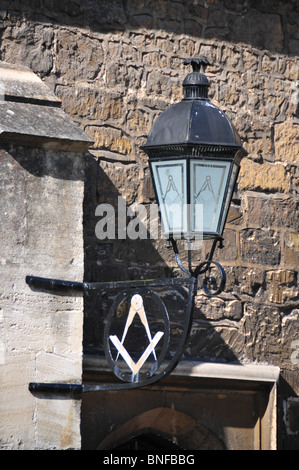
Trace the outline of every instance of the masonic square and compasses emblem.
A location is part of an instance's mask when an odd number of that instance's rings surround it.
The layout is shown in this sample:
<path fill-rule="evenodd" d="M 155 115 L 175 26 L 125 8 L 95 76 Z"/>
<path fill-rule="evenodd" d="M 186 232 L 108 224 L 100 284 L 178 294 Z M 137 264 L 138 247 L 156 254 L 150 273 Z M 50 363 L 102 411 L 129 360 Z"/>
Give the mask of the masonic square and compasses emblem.
<path fill-rule="evenodd" d="M 142 376 L 146 378 L 150 377 L 157 369 L 163 360 L 166 354 L 169 340 L 169 320 L 167 311 L 161 299 L 152 291 L 148 289 L 140 289 L 137 293 L 131 294 L 127 292 L 118 295 L 113 304 L 108 315 L 105 331 L 105 350 L 108 361 L 112 367 L 116 375 L 123 380 L 132 382 L 139 381 Z"/>

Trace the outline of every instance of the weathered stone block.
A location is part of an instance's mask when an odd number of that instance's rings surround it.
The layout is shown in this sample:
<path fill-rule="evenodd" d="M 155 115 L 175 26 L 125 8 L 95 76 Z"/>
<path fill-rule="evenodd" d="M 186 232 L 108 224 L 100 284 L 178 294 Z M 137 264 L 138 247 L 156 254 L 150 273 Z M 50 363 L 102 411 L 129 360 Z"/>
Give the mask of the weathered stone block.
<path fill-rule="evenodd" d="M 145 135 L 149 135 L 148 134 L 151 128 L 152 123 L 151 118 L 149 114 L 143 110 L 139 109 L 129 111 L 127 121 L 127 126 L 129 133 L 134 133 L 135 136 Z"/>
<path fill-rule="evenodd" d="M 255 132 L 253 137 L 247 136 L 247 150 L 252 160 L 258 163 L 261 163 L 263 159 L 267 159 L 271 161 L 273 160 L 272 153 L 273 153 L 272 144 L 272 138 L 271 131 L 267 131 L 260 132 Z"/>
<path fill-rule="evenodd" d="M 115 63 L 114 61 L 106 64 L 106 71 L 105 82 L 108 88 L 112 88 L 115 87 L 119 89 L 124 89 L 128 92 L 140 88 L 143 74 L 143 70 L 139 68 L 125 64 Z M 131 52 L 129 46 L 125 46 L 122 52 L 126 61 L 130 60 L 135 61 L 139 61 L 136 55 L 137 53 L 135 49 Z"/>
<path fill-rule="evenodd" d="M 21 23 L 16 22 L 10 27 L 6 28 L 3 35 L 1 45 L 1 49 L 6 56 L 5 60 L 12 64 L 20 64 L 28 66 L 33 72 L 45 75 L 49 74 L 53 67 L 53 48 L 54 34 L 53 27 L 29 23 L 25 21 L 19 22 Z"/>
<path fill-rule="evenodd" d="M 279 358 L 281 355 L 281 317 L 279 309 L 274 307 L 261 304 L 245 303 L 244 308 L 244 329 L 245 339 L 246 357 L 253 361 L 262 361 L 275 364 L 275 358 L 279 363 Z"/>
<path fill-rule="evenodd" d="M 162 52 L 158 50 L 156 51 L 144 53 L 142 59 L 145 65 L 159 69 L 163 68 L 168 66 L 168 59 L 166 55 L 160 53 Z"/>
<path fill-rule="evenodd" d="M 188 56 L 192 57 L 195 51 L 195 42 L 189 38 L 183 38 L 179 43 L 179 47 L 180 51 Z"/>
<path fill-rule="evenodd" d="M 249 48 L 250 49 L 245 48 L 242 52 L 242 57 L 244 66 L 246 70 L 250 70 L 252 72 L 258 70 L 260 59 L 260 57 L 257 51 L 253 49 Z"/>
<path fill-rule="evenodd" d="M 241 252 L 241 256 L 242 260 L 249 263 L 265 265 L 279 265 L 281 256 L 280 249 L 280 238 L 278 233 L 272 230 L 255 229 L 249 228 L 243 230 L 240 232 Z"/>
<path fill-rule="evenodd" d="M 144 177 L 141 181 L 142 187 L 142 201 L 144 202 L 155 201 L 155 194 L 151 175 L 149 169 L 146 169 L 144 173 Z"/>
<path fill-rule="evenodd" d="M 246 16 L 241 15 L 237 15 L 232 18 L 230 26 L 234 32 L 234 38 L 239 41 L 248 43 L 248 42 L 258 48 L 273 50 L 273 49 L 278 52 L 282 51 L 283 47 L 283 37 L 284 37 L 281 23 L 279 15 L 265 12 L 263 13 L 251 7 Z"/>
<path fill-rule="evenodd" d="M 280 59 L 280 63 L 281 71 L 284 75 L 286 79 L 292 80 L 298 80 L 299 78 L 299 72 L 298 68 L 297 63 L 292 60 L 291 58 L 287 57 L 281 57 Z"/>
<path fill-rule="evenodd" d="M 226 268 L 227 274 L 226 290 L 230 292 L 231 291 L 236 291 L 246 295 L 256 296 L 262 287 L 264 283 L 265 274 L 263 269 L 257 267 L 251 268 L 245 268 L 241 266 L 235 266 L 233 267 Z"/>
<path fill-rule="evenodd" d="M 247 193 L 245 196 L 246 218 L 249 225 L 253 224 L 258 227 L 275 228 L 281 230 L 285 228 L 294 229 L 299 229 L 298 214 L 299 216 L 299 203 L 298 198 L 286 196 L 268 196 L 261 193 L 257 194 L 253 193 Z"/>
<path fill-rule="evenodd" d="M 101 98 L 101 109 L 100 118 L 105 121 L 111 119 L 115 120 L 120 118 L 124 116 L 123 109 L 123 105 L 122 98 L 120 94 L 116 94 L 106 93 L 108 94 L 103 94 Z"/>
<path fill-rule="evenodd" d="M 217 297 L 212 298 L 208 298 L 204 295 L 198 294 L 195 299 L 195 307 L 196 311 L 200 313 L 206 320 L 212 321 L 216 321 L 222 319 L 229 319 L 235 321 L 239 321 L 242 317 L 242 303 L 238 300 L 227 300 L 223 298 Z"/>
<path fill-rule="evenodd" d="M 149 14 L 141 14 L 139 15 L 132 15 L 131 19 L 131 23 L 134 28 L 145 27 L 149 29 L 152 29 L 153 27 L 153 17 Z"/>
<path fill-rule="evenodd" d="M 270 56 L 266 54 L 264 54 L 261 61 L 261 69 L 265 72 L 272 74 L 277 71 L 277 58 L 275 57 Z"/>
<path fill-rule="evenodd" d="M 158 72 L 154 71 L 149 73 L 146 84 L 147 86 L 146 90 L 148 95 L 161 95 L 165 98 L 168 97 L 172 102 L 177 101 L 182 98 L 182 94 L 181 83 L 178 78 L 169 77 L 168 75 L 164 75 Z"/>
<path fill-rule="evenodd" d="M 117 24 L 117 28 L 122 27 L 126 24 L 127 18 L 124 8 L 123 2 L 116 1 L 112 3 L 107 0 L 103 0 L 101 3 L 101 8 L 99 8 L 97 2 L 94 0 L 90 0 L 86 2 L 85 1 L 82 7 L 84 12 L 85 21 L 92 29 L 94 28 L 109 32 L 115 28 Z"/>
<path fill-rule="evenodd" d="M 38 430 L 35 445 L 35 449 L 44 449 L 55 450 L 58 448 L 61 450 L 67 450 L 80 449 L 81 445 L 80 426 L 81 401 L 72 399 L 55 400 L 55 409 L 53 409 L 52 400 L 45 399 L 40 401 L 38 415 Z"/>
<path fill-rule="evenodd" d="M 56 33 L 56 47 L 57 49 L 55 65 L 56 71 L 63 77 L 64 83 L 82 78 L 89 79 L 94 79 L 102 66 L 104 56 L 102 44 L 100 40 L 92 38 L 83 34 L 77 30 L 72 31 L 69 29 L 59 29 Z"/>
<path fill-rule="evenodd" d="M 224 247 L 217 252 L 217 258 L 220 262 L 223 261 L 232 261 L 237 259 L 238 255 L 238 247 L 236 235 L 236 231 L 225 228 L 223 235 L 224 239 Z"/>
<path fill-rule="evenodd" d="M 99 194 L 102 194 L 99 202 L 110 202 L 105 199 L 107 195 L 109 198 L 109 193 L 114 191 L 115 198 L 114 199 L 114 204 L 116 204 L 118 196 L 121 196 L 126 199 L 126 204 L 130 205 L 138 198 L 139 188 L 139 167 L 135 164 L 129 164 L 124 167 L 119 163 L 115 163 L 101 162 L 100 165 L 101 168 L 109 179 L 106 186 L 104 181 L 99 180 L 98 183 Z M 117 205 L 116 205 L 115 210 L 117 210 Z"/>
<path fill-rule="evenodd" d="M 88 117 L 92 119 L 100 119 L 101 115 L 101 102 L 96 89 L 91 86 L 87 85 L 83 86 L 77 85 L 75 91 L 72 86 L 64 86 L 58 85 L 56 89 L 57 96 L 62 100 L 63 104 L 63 108 L 68 115 L 79 118 L 83 118 Z"/>
<path fill-rule="evenodd" d="M 229 362 L 233 363 L 242 360 L 242 352 L 244 348 L 244 337 L 242 333 L 238 328 L 231 326 L 220 326 L 208 322 L 202 323 L 198 323 L 195 321 L 191 332 L 190 339 L 186 352 L 186 357 L 196 357 L 202 360 L 221 362 Z"/>
<path fill-rule="evenodd" d="M 0 393 L 1 397 L 0 404 L 1 426 L 0 450 L 32 450 L 34 446 L 35 434 L 35 426 L 32 418 L 35 398 L 28 394 L 28 385 L 35 373 L 34 356 L 34 352 L 24 351 L 6 351 L 4 360 L 0 366 L 1 381 L 0 382 Z M 4 338 L 5 331 L 1 331 L 1 338 Z M 11 324 L 9 328 L 14 328 Z M 20 337 L 18 341 L 20 344 Z"/>
<path fill-rule="evenodd" d="M 270 191 L 289 192 L 290 188 L 290 178 L 284 165 L 280 164 L 272 164 L 265 162 L 261 164 L 256 163 L 249 159 L 243 159 L 241 165 L 240 176 L 239 174 L 238 185 L 239 189 L 248 190 L 261 190 Z"/>
<path fill-rule="evenodd" d="M 299 234 L 297 233 L 290 233 L 285 233 L 285 237 L 283 249 L 283 256 L 284 262 L 288 267 L 297 269 L 299 264 Z"/>
<path fill-rule="evenodd" d="M 37 448 L 51 448 L 63 445 L 52 428 L 42 437 L 43 405 L 35 400 L 28 390 L 29 381 L 81 380 L 83 305 L 82 295 L 74 296 L 53 295 L 44 292 L 32 291 L 25 281 L 27 275 L 39 275 L 44 277 L 82 280 L 83 269 L 82 216 L 83 184 L 81 180 L 84 164 L 80 157 L 60 154 L 59 163 L 65 167 L 61 171 L 56 167 L 53 152 L 45 152 L 21 148 L 14 152 L 2 154 L 1 169 L 3 176 L 0 190 L 7 214 L 1 216 L 2 230 L 0 257 L 0 271 L 3 279 L 1 304 L 3 314 L 0 320 L 1 338 L 4 348 L 1 376 L 14 378 L 14 386 L 4 380 L 4 388 L 1 392 L 2 400 L 9 390 L 11 405 L 6 407 L 2 415 L 1 432 L 4 447 L 32 449 Z M 73 432 L 65 442 L 65 447 L 80 448 L 80 410 L 70 402 L 67 413 L 61 410 L 60 420 L 66 419 L 66 428 L 71 427 Z M 54 416 L 59 405 L 57 400 L 45 400 L 48 416 Z M 69 170 L 69 178 L 76 178 L 76 172 L 79 180 L 63 180 Z M 66 162 L 72 166 L 73 172 L 67 167 Z M 38 416 L 37 421 L 32 418 Z M 13 401 L 16 406 L 12 408 Z"/>
<path fill-rule="evenodd" d="M 274 135 L 275 157 L 277 161 L 293 163 L 294 164 L 298 164 L 299 146 L 299 125 L 290 120 L 282 123 L 276 124 L 274 127 Z"/>
<path fill-rule="evenodd" d="M 112 120 L 114 123 L 116 119 L 122 123 L 126 116 L 123 112 L 123 103 L 121 94 L 118 92 L 103 90 L 99 93 L 98 89 L 92 86 L 87 85 L 77 86 L 75 94 L 73 88 L 68 86 L 64 87 L 60 86 L 57 89 L 57 94 L 63 102 L 63 108 L 65 112 L 77 118 L 83 119 L 87 118 L 91 120 L 100 120 L 101 122 Z"/>
<path fill-rule="evenodd" d="M 94 142 L 93 147 L 95 149 L 101 149 L 106 150 L 124 155 L 130 154 L 132 149 L 129 139 L 122 134 L 121 130 L 110 127 L 90 126 L 86 126 L 85 130 L 92 138 Z"/>
<path fill-rule="evenodd" d="M 299 295 L 299 290 L 297 284 L 297 276 L 295 271 L 285 270 L 278 270 L 274 271 L 267 271 L 268 291 L 269 301 L 280 304 L 287 304 L 287 302 L 298 299 Z"/>

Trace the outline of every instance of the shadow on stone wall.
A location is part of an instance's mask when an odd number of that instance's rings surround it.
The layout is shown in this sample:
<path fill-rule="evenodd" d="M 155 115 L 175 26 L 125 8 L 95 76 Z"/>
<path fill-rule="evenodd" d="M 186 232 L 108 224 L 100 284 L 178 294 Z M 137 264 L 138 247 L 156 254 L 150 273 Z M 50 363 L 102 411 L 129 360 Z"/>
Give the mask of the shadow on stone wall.
<path fill-rule="evenodd" d="M 20 170 L 20 186 L 29 185 L 30 181 L 44 178 L 60 180 L 61 194 L 56 203 L 66 207 L 69 202 L 64 195 L 64 181 L 84 181 L 83 222 L 84 266 L 84 282 L 132 280 L 166 278 L 183 275 L 176 265 L 172 249 L 167 250 L 165 240 L 152 240 L 148 231 L 145 239 L 132 240 L 128 237 L 119 240 L 116 233 L 115 239 L 97 240 L 95 229 L 99 218 L 95 215 L 97 206 L 102 203 L 111 204 L 117 212 L 119 192 L 100 165 L 100 161 L 88 153 L 84 155 L 36 148 L 25 148 L 6 145 L 4 150 L 18 163 Z M 205 314 L 207 301 L 207 297 L 203 302 L 197 301 L 194 326 L 192 330 L 189 344 L 186 350 L 186 357 L 209 360 L 220 360 L 226 362 L 237 362 L 238 358 L 219 332 L 206 318 Z M 103 301 L 101 292 L 85 293 L 84 318 L 84 349 L 86 353 L 93 353 L 102 350 L 103 332 L 103 320 L 107 312 L 107 299 Z M 182 292 L 174 293 L 173 291 L 165 295 L 168 311 L 179 310 L 180 316 L 185 307 Z M 47 214 L 55 212 L 55 207 L 47 207 L 47 194 L 39 193 L 33 195 L 37 209 L 41 215 L 42 220 L 47 221 Z M 49 234 L 42 227 L 35 227 L 39 234 L 39 243 L 46 246 Z M 65 233 L 60 235 L 68 246 L 75 246 L 80 241 L 72 240 L 72 233 Z M 26 273 L 30 275 L 39 275 L 47 278 L 46 271 Z M 71 266 L 68 266 L 69 280 L 73 280 Z M 59 274 L 52 270 L 53 277 L 60 278 Z M 80 196 L 76 195 L 76 204 L 80 204 Z M 38 244 L 36 239 L 36 256 L 38 256 Z M 16 165 L 14 176 L 18 177 Z M 57 220 L 58 231 L 61 220 Z M 57 260 L 53 260 L 53 267 Z M 127 217 L 127 223 L 131 218 Z"/>
<path fill-rule="evenodd" d="M 54 150 L 49 150 L 38 148 L 28 148 L 25 152 L 23 147 L 12 146 L 6 144 L 1 147 L 11 154 L 15 161 L 28 172 L 33 176 L 41 178 L 47 176 L 53 178 L 62 180 L 83 181 L 85 180 L 84 171 L 85 162 L 84 161 L 85 157 L 82 155 L 69 152 L 61 152 Z M 42 194 L 40 196 L 42 202 Z"/>
<path fill-rule="evenodd" d="M 55 0 L 13 1 L 13 7 L 9 0 L 3 0 L 0 16 L 5 20 L 10 16 L 21 20 L 25 19 L 40 23 L 49 23 L 84 28 L 100 33 L 117 32 L 128 30 L 136 31 L 140 29 L 159 30 L 180 35 L 189 35 L 206 39 L 216 39 L 236 43 L 242 43 L 273 52 L 294 55 L 298 55 L 298 35 L 299 13 L 296 1 L 266 0 L 262 2 L 255 0 L 246 1 L 228 0 L 221 2 L 198 0 L 190 0 L 179 2 L 168 0 L 162 0 L 142 2 L 134 0 L 125 1 L 121 0 L 84 0 L 80 2 L 73 0 L 63 1 Z"/>
<path fill-rule="evenodd" d="M 172 248 L 167 249 L 165 240 L 154 240 L 150 238 L 150 232 L 146 232 L 146 239 L 131 240 L 128 236 L 124 239 L 118 239 L 116 226 L 115 239 L 98 240 L 95 231 L 97 222 L 105 217 L 105 213 L 101 218 L 95 215 L 97 206 L 104 203 L 109 204 L 115 209 L 117 225 L 119 192 L 100 165 L 98 160 L 89 158 L 86 176 L 84 206 L 84 242 L 85 264 L 84 278 L 85 282 L 106 281 L 116 281 L 150 279 L 166 279 L 172 277 L 185 277 L 177 266 Z M 186 358 L 226 362 L 239 362 L 239 356 L 234 351 L 232 344 L 238 344 L 236 350 L 241 354 L 244 339 L 237 328 L 228 329 L 216 327 L 209 319 L 207 304 L 212 301 L 199 290 L 202 295 L 196 298 L 193 328 L 190 337 L 185 353 Z M 96 354 L 103 354 L 103 323 L 109 310 L 109 296 L 107 292 L 95 291 L 85 293 L 84 322 L 84 347 L 85 353 Z M 168 311 L 173 313 L 179 323 L 186 302 L 186 293 L 181 288 L 175 292 L 166 287 L 161 294 Z M 238 300 L 228 301 L 227 311 L 232 318 L 241 316 L 241 312 L 233 312 L 234 308 L 241 308 Z M 220 316 L 225 314 L 222 310 L 226 307 L 226 301 L 218 300 L 223 304 L 214 307 Z M 196 253 L 196 257 L 205 257 L 205 249 Z M 115 298 L 116 292 L 111 292 L 111 298 Z M 213 310 L 213 306 L 209 306 L 209 311 Z M 182 258 L 184 261 L 184 253 L 182 249 Z M 127 223 L 131 222 L 128 216 Z"/>

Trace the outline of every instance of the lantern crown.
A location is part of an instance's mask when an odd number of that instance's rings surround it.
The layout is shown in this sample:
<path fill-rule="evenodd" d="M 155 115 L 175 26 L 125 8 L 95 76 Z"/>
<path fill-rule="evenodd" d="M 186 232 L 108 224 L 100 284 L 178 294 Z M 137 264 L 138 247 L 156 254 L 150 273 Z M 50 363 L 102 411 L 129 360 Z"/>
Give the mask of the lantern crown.
<path fill-rule="evenodd" d="M 177 152 L 182 154 L 182 151 L 190 153 L 207 150 L 211 152 L 227 150 L 233 153 L 237 153 L 241 156 L 247 155 L 242 147 L 239 135 L 233 124 L 223 111 L 222 111 L 209 100 L 208 95 L 209 81 L 204 73 L 205 68 L 210 64 L 208 60 L 204 58 L 194 58 L 184 60 L 184 65 L 192 65 L 193 71 L 186 76 L 183 82 L 183 86 L 184 98 L 179 102 L 167 108 L 155 121 L 150 131 L 146 144 L 141 147 L 150 157 L 156 157 L 166 155 L 169 151 L 173 155 Z"/>

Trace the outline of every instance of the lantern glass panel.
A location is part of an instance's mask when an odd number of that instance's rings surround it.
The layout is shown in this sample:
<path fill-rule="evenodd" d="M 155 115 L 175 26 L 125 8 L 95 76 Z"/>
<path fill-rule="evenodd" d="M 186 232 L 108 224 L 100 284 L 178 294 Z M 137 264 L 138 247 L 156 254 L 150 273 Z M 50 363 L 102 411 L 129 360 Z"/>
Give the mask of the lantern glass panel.
<path fill-rule="evenodd" d="M 151 162 L 151 166 L 153 175 L 158 202 L 161 214 L 162 227 L 162 231 L 165 236 L 172 235 L 180 235 L 187 231 L 187 215 L 185 209 L 185 205 L 187 201 L 187 185 L 186 181 L 187 175 L 186 160 L 169 160 L 162 162 Z"/>
<path fill-rule="evenodd" d="M 190 199 L 192 218 L 191 216 L 192 232 L 202 231 L 204 235 L 212 234 L 219 235 L 220 228 L 223 214 L 223 209 L 225 206 L 225 199 L 227 192 L 227 185 L 232 163 L 228 161 L 194 160 L 192 160 L 190 170 L 190 191 L 191 199 Z M 203 217 L 198 220 L 196 216 L 198 212 L 195 207 L 202 204 L 203 212 Z M 202 228 L 199 224 L 203 224 Z"/>

